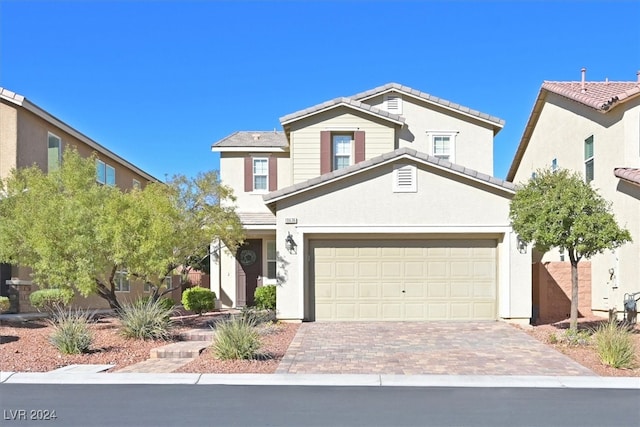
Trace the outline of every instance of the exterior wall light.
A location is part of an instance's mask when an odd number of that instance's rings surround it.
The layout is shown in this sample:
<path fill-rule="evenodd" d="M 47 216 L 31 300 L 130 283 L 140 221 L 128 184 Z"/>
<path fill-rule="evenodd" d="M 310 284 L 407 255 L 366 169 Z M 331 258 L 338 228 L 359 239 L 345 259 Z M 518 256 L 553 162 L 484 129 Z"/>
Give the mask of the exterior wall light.
<path fill-rule="evenodd" d="M 297 251 L 297 245 L 292 236 L 289 232 L 287 236 L 285 239 L 285 246 L 288 252 L 292 254 L 296 253 Z"/>
<path fill-rule="evenodd" d="M 522 254 L 526 254 L 527 252 L 527 244 L 519 235 L 517 238 L 517 245 L 518 251 Z"/>

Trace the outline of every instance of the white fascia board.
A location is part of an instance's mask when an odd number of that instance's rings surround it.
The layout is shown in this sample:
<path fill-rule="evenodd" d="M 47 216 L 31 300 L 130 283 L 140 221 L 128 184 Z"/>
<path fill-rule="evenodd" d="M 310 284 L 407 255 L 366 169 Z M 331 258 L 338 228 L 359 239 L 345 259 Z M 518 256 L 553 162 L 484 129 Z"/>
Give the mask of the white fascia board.
<path fill-rule="evenodd" d="M 362 112 L 380 119 L 388 121 L 398 125 L 403 125 L 404 123 L 386 116 L 380 115 L 368 110 L 356 107 L 347 103 L 342 102 L 337 104 L 329 106 L 325 108 L 315 111 L 309 113 L 286 121 L 281 122 L 281 125 L 284 126 L 289 124 L 303 119 L 309 117 L 343 106 L 354 110 Z"/>
<path fill-rule="evenodd" d="M 218 147 L 212 146 L 211 149 L 212 152 L 259 152 L 263 153 L 276 152 L 286 152 L 290 151 L 286 148 L 278 147 L 228 147 L 230 146 L 224 147 Z"/>
<path fill-rule="evenodd" d="M 254 231 L 258 231 L 262 230 L 269 231 L 275 231 L 276 229 L 276 225 L 275 224 L 271 225 L 243 225 L 244 230 Z"/>
<path fill-rule="evenodd" d="M 506 224 L 502 225 L 498 224 L 492 225 L 423 225 L 419 226 L 413 225 L 384 225 L 368 224 L 344 226 L 328 225 L 315 225 L 299 225 L 295 228 L 306 234 L 374 234 L 403 234 L 407 233 L 411 234 L 415 233 L 422 234 L 501 234 L 510 233 L 512 230 L 511 226 Z"/>

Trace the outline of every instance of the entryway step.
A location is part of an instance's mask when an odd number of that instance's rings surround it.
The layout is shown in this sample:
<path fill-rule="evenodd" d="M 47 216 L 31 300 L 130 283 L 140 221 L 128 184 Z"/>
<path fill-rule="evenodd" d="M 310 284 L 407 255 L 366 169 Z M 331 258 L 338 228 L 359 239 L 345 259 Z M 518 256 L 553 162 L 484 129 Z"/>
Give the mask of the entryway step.
<path fill-rule="evenodd" d="M 193 329 L 180 334 L 181 339 L 185 341 L 207 341 L 212 342 L 215 336 L 215 330 L 211 329 Z"/>
<path fill-rule="evenodd" d="M 151 359 L 168 358 L 196 358 L 206 348 L 211 345 L 211 340 L 207 341 L 186 341 L 169 344 L 161 347 L 155 348 L 150 351 L 150 355 Z"/>

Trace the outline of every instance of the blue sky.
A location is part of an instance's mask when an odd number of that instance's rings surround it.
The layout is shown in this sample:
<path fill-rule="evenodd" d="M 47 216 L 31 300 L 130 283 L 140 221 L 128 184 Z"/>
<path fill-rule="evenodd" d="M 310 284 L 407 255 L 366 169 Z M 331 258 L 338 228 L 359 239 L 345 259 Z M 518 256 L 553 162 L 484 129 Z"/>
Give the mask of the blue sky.
<path fill-rule="evenodd" d="M 347 96 L 390 82 L 397 82 L 507 120 L 505 127 L 494 140 L 494 175 L 504 178 L 543 80 L 580 80 L 580 68 L 587 67 L 587 80 L 635 80 L 640 64 L 640 1 L 567 1 L 563 2 L 487 1 L 319 1 L 78 1 L 0 0 L 0 85 L 18 93 L 161 180 L 176 173 L 190 175 L 219 167 L 218 156 L 210 151 L 210 144 L 237 130 L 280 130 L 279 117 L 339 96 Z"/>

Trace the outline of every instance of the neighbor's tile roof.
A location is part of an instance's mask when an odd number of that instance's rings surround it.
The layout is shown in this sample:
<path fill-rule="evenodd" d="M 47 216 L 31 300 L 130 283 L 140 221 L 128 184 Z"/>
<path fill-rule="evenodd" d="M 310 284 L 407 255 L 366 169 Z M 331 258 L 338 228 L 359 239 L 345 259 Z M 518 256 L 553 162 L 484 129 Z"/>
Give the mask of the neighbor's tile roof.
<path fill-rule="evenodd" d="M 595 109 L 605 111 L 609 110 L 616 102 L 621 102 L 635 95 L 640 94 L 640 83 L 636 82 L 585 82 L 583 92 L 583 84 L 579 81 L 567 82 L 545 81 L 541 87 L 548 91 L 565 97 Z"/>
<path fill-rule="evenodd" d="M 619 178 L 634 184 L 640 185 L 640 169 L 636 168 L 614 168 L 614 175 Z"/>
<path fill-rule="evenodd" d="M 237 131 L 214 143 L 211 147 L 265 147 L 286 148 L 288 145 L 288 141 L 283 131 Z"/>
<path fill-rule="evenodd" d="M 280 123 L 283 125 L 290 123 L 303 117 L 325 110 L 340 106 L 347 106 L 379 117 L 388 120 L 398 123 L 403 123 L 405 119 L 402 117 L 361 102 L 351 98 L 344 97 L 340 97 L 284 116 L 280 118 Z"/>
<path fill-rule="evenodd" d="M 413 149 L 404 147 L 377 157 L 357 163 L 348 167 L 333 171 L 300 183 L 271 192 L 263 196 L 263 199 L 267 204 L 295 193 L 303 191 L 342 177 L 356 173 L 359 171 L 371 168 L 375 166 L 404 156 L 412 158 L 427 164 L 432 164 L 469 178 L 499 187 L 510 192 L 514 192 L 516 188 L 514 184 L 457 164 L 452 163 L 443 159 L 426 154 Z"/>
<path fill-rule="evenodd" d="M 460 112 L 471 116 L 475 116 L 493 123 L 500 127 L 504 126 L 505 122 L 504 120 L 461 105 L 429 94 L 424 92 L 413 89 L 407 86 L 392 82 L 357 94 L 350 97 L 351 99 L 360 100 L 370 98 L 378 95 L 379 94 L 393 90 L 413 96 L 429 102 L 435 103 L 448 108 L 460 111 Z"/>
<path fill-rule="evenodd" d="M 237 212 L 238 217 L 243 225 L 276 225 L 276 219 L 274 214 L 270 212 Z"/>

